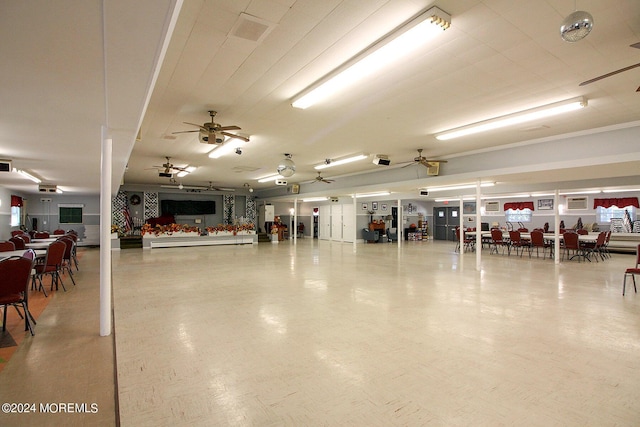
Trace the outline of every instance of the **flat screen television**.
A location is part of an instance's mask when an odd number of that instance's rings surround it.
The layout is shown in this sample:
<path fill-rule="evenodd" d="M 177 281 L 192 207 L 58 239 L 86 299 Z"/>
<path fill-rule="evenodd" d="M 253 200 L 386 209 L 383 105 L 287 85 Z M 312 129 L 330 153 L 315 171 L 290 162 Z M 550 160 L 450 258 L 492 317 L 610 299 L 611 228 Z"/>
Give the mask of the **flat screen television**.
<path fill-rule="evenodd" d="M 215 214 L 215 201 L 205 200 L 191 201 L 193 200 L 161 200 L 161 211 L 163 215 L 202 215 Z"/>

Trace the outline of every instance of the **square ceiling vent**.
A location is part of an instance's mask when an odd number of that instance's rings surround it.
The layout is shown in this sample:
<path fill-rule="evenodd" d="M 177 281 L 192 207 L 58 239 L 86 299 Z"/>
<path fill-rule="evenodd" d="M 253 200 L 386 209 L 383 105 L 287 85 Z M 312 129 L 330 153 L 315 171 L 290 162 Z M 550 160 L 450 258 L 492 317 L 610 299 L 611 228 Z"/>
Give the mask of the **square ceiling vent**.
<path fill-rule="evenodd" d="M 268 21 L 245 13 L 241 13 L 236 22 L 230 31 L 228 36 L 242 39 L 257 43 L 261 43 L 268 34 L 272 31 L 276 24 Z"/>

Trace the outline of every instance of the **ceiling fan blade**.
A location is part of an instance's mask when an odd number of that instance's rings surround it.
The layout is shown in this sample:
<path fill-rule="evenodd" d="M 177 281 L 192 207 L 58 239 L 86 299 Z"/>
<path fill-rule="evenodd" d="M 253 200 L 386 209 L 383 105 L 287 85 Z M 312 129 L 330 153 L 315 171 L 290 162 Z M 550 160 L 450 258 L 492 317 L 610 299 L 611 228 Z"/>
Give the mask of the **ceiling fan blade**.
<path fill-rule="evenodd" d="M 246 142 L 249 142 L 249 138 L 248 138 L 238 135 L 232 134 L 224 131 L 219 133 L 223 133 L 222 134 L 231 138 L 235 138 L 240 139 Z"/>
<path fill-rule="evenodd" d="M 631 65 L 620 69 L 597 77 L 583 82 L 578 85 L 580 86 L 584 86 L 598 81 L 623 72 L 626 71 L 630 70 L 637 67 L 640 67 L 640 63 L 636 63 L 638 64 Z"/>
<path fill-rule="evenodd" d="M 199 132 L 199 130 L 193 130 L 189 131 L 182 131 L 172 132 L 172 134 L 177 134 L 188 133 Z"/>
<path fill-rule="evenodd" d="M 638 43 L 631 44 L 630 47 L 636 48 L 640 49 L 640 42 L 636 42 Z"/>
<path fill-rule="evenodd" d="M 182 122 L 185 124 L 186 124 L 198 127 L 200 129 L 206 132 L 209 130 L 205 127 L 201 125 L 196 124 L 187 122 Z"/>
<path fill-rule="evenodd" d="M 237 126 L 233 125 L 231 126 L 220 126 L 215 129 L 219 131 L 236 130 L 241 130 L 241 128 Z"/>

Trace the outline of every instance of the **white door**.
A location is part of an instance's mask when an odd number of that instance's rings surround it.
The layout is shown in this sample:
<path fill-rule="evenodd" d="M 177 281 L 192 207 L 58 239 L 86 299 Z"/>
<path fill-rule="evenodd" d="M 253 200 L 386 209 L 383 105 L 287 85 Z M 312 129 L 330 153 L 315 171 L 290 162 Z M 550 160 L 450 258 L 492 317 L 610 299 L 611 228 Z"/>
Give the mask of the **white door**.
<path fill-rule="evenodd" d="M 319 211 L 319 233 L 318 238 L 322 240 L 329 240 L 331 236 L 331 212 L 329 204 L 324 206 L 320 206 Z"/>
<path fill-rule="evenodd" d="M 336 204 L 331 205 L 331 240 L 338 241 L 342 241 L 343 238 L 342 233 L 342 205 Z"/>
<path fill-rule="evenodd" d="M 356 239 L 356 220 L 355 209 L 353 204 L 346 204 L 342 206 L 343 239 L 346 242 L 354 242 Z"/>

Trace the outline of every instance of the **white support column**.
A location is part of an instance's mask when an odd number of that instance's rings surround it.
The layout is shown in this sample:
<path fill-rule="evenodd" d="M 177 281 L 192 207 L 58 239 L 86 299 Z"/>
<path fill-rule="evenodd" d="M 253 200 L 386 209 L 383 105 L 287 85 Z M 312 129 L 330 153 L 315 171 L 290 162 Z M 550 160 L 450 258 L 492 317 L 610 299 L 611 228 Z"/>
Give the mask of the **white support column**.
<path fill-rule="evenodd" d="M 464 226 L 463 203 L 463 197 L 464 196 L 460 195 L 459 200 L 459 209 L 458 213 L 459 223 L 459 235 L 458 242 L 460 257 L 460 265 L 462 269 L 464 262 L 464 238 L 465 234 L 464 231 L 465 227 Z"/>
<path fill-rule="evenodd" d="M 557 188 L 554 193 L 554 252 L 555 250 L 554 256 L 554 260 L 555 264 L 559 264 L 560 260 L 560 250 L 559 227 L 560 223 L 559 206 L 559 191 Z"/>
<path fill-rule="evenodd" d="M 397 228 L 396 226 L 397 232 L 397 244 L 399 249 L 404 238 L 404 225 L 403 227 L 404 222 L 402 204 L 402 200 L 397 198 Z"/>
<path fill-rule="evenodd" d="M 358 233 L 357 222 L 357 200 L 356 193 L 354 193 L 353 196 L 353 217 L 354 215 L 353 222 L 355 230 L 354 231 L 355 235 L 353 237 L 353 251 L 355 252 L 357 248 Z"/>
<path fill-rule="evenodd" d="M 112 330 L 111 317 L 111 295 L 112 291 L 111 274 L 111 231 L 110 227 L 111 221 L 111 192 L 112 170 L 112 140 L 107 137 L 105 127 L 102 127 L 102 147 L 101 164 L 100 223 L 100 332 L 100 336 L 109 336 Z"/>
<path fill-rule="evenodd" d="M 293 220 L 294 229 L 290 231 L 295 234 L 294 235 L 293 239 L 294 245 L 297 244 L 297 238 L 298 230 L 297 232 L 298 226 L 298 222 L 297 218 L 298 212 L 297 203 L 298 201 L 297 196 L 294 200 L 294 222 Z"/>
<path fill-rule="evenodd" d="M 481 251 L 482 247 L 481 212 L 481 183 L 479 178 L 476 185 L 476 215 L 475 219 L 476 225 L 476 270 L 479 271 L 481 270 Z"/>

